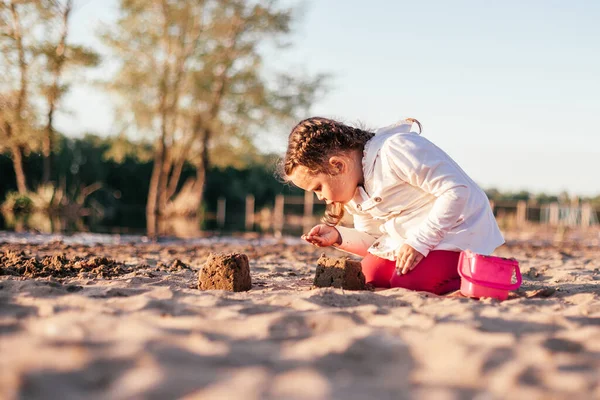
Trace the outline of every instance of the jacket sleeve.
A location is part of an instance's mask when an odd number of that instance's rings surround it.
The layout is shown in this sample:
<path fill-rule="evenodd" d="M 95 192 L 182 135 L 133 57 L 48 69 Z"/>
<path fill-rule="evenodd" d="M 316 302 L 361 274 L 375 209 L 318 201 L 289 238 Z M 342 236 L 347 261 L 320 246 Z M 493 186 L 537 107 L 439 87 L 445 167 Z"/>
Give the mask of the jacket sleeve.
<path fill-rule="evenodd" d="M 343 242 L 339 245 L 334 245 L 334 247 L 346 252 L 363 257 L 367 255 L 370 247 L 376 239 L 376 237 L 372 236 L 365 232 L 360 231 L 356 229 L 339 226 L 335 226 L 340 234 Z"/>
<path fill-rule="evenodd" d="M 436 197 L 435 202 L 426 219 L 414 229 L 408 232 L 405 242 L 425 256 L 440 243 L 446 234 L 457 222 L 461 218 L 473 184 L 462 169 L 444 152 L 426 139 L 416 134 L 397 135 L 382 146 L 382 159 L 396 175 L 400 179 Z"/>
<path fill-rule="evenodd" d="M 349 228 L 340 226 L 336 226 L 336 228 L 340 234 L 343 242 L 339 245 L 333 246 L 343 251 L 363 257 L 368 254 L 368 250 L 373 243 L 381 234 L 379 229 L 381 222 L 374 219 L 369 215 L 358 213 L 350 207 L 345 208 L 347 212 L 353 215 L 354 228 Z"/>

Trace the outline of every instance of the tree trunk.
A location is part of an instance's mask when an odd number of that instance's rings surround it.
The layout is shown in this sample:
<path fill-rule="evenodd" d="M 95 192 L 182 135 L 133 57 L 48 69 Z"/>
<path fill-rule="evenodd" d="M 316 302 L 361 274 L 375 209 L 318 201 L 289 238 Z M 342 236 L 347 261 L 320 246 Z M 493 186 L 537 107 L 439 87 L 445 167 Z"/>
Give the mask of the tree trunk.
<path fill-rule="evenodd" d="M 162 136 L 158 143 L 154 159 L 154 163 L 150 183 L 146 210 L 147 226 L 147 232 L 148 236 L 154 239 L 159 235 L 159 220 L 160 214 L 159 205 L 159 201 L 161 189 L 161 184 L 162 170 L 164 161 L 165 145 Z"/>
<path fill-rule="evenodd" d="M 18 143 L 23 132 L 23 112 L 25 108 L 27 92 L 27 64 L 25 58 L 25 53 L 21 31 L 20 17 L 16 9 L 16 4 L 13 0 L 10 4 L 11 13 L 13 20 L 13 24 L 12 31 L 15 41 L 17 47 L 20 76 L 20 86 L 17 98 L 17 102 L 15 112 L 15 122 L 14 127 L 7 126 L 8 137 L 13 136 L 12 140 L 11 149 L 17 184 L 19 193 L 23 193 L 27 192 L 26 177 L 23 166 L 21 147 Z"/>
<path fill-rule="evenodd" d="M 190 58 L 202 31 L 202 22 L 198 23 L 194 21 L 191 30 L 184 29 L 184 34 L 181 35 L 175 52 L 177 61 L 174 67 L 174 80 L 170 86 L 171 96 L 171 100 L 167 107 L 167 113 L 171 119 L 171 123 L 168 127 L 170 132 L 176 131 L 176 120 L 177 110 L 181 93 L 181 86 L 185 73 L 185 69 L 186 63 Z M 183 151 L 179 159 L 174 159 L 175 155 L 172 149 L 174 144 L 171 144 L 171 148 L 167 150 L 165 157 L 165 162 L 162 168 L 162 177 L 161 181 L 163 186 L 159 202 L 159 208 L 164 211 L 176 192 L 183 167 L 186 160 L 187 150 L 188 146 L 184 147 Z M 167 6 L 163 1 L 163 7 Z M 166 8 L 162 10 L 166 14 Z"/>
<path fill-rule="evenodd" d="M 60 78 L 65 59 L 65 54 L 66 40 L 68 33 L 68 23 L 69 17 L 72 7 L 72 0 L 68 0 L 62 13 L 63 25 L 60 40 L 56 48 L 55 54 L 56 58 L 55 62 L 52 86 L 50 88 L 48 96 L 48 105 L 49 107 L 47 119 L 46 134 L 43 141 L 43 173 L 42 182 L 47 183 L 50 181 L 52 172 L 52 153 L 54 130 L 53 126 L 54 114 L 59 96 L 59 90 Z"/>
<path fill-rule="evenodd" d="M 16 178 L 17 188 L 19 193 L 24 194 L 27 192 L 26 177 L 23 166 L 22 154 L 20 146 L 13 145 L 11 149 L 14 169 Z"/>
<path fill-rule="evenodd" d="M 161 125 L 160 137 L 155 152 L 154 162 L 149 189 L 146 211 L 147 223 L 147 232 L 149 237 L 156 239 L 160 233 L 159 228 L 161 212 L 160 204 L 163 186 L 163 170 L 165 162 L 167 149 L 166 144 L 168 125 L 167 117 L 168 113 L 168 82 L 170 70 L 168 58 L 170 57 L 165 57 L 159 88 L 159 103 L 158 108 Z M 163 29 L 162 46 L 167 55 L 171 55 L 171 47 L 169 41 L 169 23 L 168 6 L 166 0 L 162 0 L 161 4 L 163 12 Z"/>
<path fill-rule="evenodd" d="M 185 150 L 184 153 L 176 163 L 173 167 L 167 188 L 167 195 L 166 195 L 169 200 L 174 196 L 178 186 L 179 181 L 186 159 L 186 154 Z"/>
<path fill-rule="evenodd" d="M 196 172 L 196 180 L 194 184 L 194 188 L 196 193 L 197 209 L 199 208 L 202 203 L 203 199 L 204 189 L 205 185 L 206 175 L 205 163 L 200 163 L 202 164 L 197 165 Z"/>
<path fill-rule="evenodd" d="M 196 167 L 196 176 L 195 189 L 197 194 L 198 208 L 202 202 L 203 198 L 206 176 L 210 163 L 209 162 L 209 156 L 208 145 L 210 138 L 210 133 L 211 133 L 209 129 L 204 129 L 202 132 L 202 146 L 201 161 Z"/>
<path fill-rule="evenodd" d="M 42 183 L 47 183 L 50 181 L 51 177 L 53 160 L 52 159 L 53 135 L 53 129 L 52 124 L 54 111 L 52 107 L 48 114 L 48 124 L 46 128 L 46 135 L 43 139 L 42 147 L 43 159 L 43 170 Z"/>
<path fill-rule="evenodd" d="M 4 126 L 4 130 L 9 141 L 11 143 L 10 148 L 12 156 L 12 160 L 17 184 L 17 189 L 19 193 L 24 194 L 27 192 L 26 177 L 23 166 L 23 161 L 21 148 L 11 139 L 12 133 L 12 128 L 10 124 L 5 121 Z"/>
<path fill-rule="evenodd" d="M 160 179 L 161 187 L 159 192 L 160 196 L 158 200 L 160 205 L 158 207 L 163 215 L 169 199 L 168 196 L 168 189 L 169 177 L 171 170 L 172 164 L 172 160 L 171 153 L 170 149 L 166 148 L 161 169 L 161 175 Z"/>
<path fill-rule="evenodd" d="M 203 123 L 200 115 L 197 115 L 195 125 L 195 132 L 200 132 L 200 140 L 202 148 L 201 155 L 201 161 L 196 166 L 196 175 L 195 190 L 197 194 L 198 207 L 202 204 L 206 175 L 210 165 L 209 146 L 212 133 L 211 128 L 207 126 L 202 127 Z M 227 79 L 227 72 L 232 63 L 229 63 L 213 86 L 213 94 L 209 113 L 210 123 L 214 122 L 219 113 L 223 96 L 225 91 Z"/>
<path fill-rule="evenodd" d="M 235 48 L 238 38 L 243 26 L 239 20 L 231 29 L 227 42 L 228 46 L 223 53 L 222 69 L 212 87 L 212 93 L 210 106 L 208 114 L 210 121 L 202 128 L 202 121 L 200 116 L 198 116 L 195 125 L 195 132 L 201 131 L 200 137 L 202 146 L 201 161 L 197 167 L 196 192 L 198 195 L 198 206 L 202 203 L 206 174 L 210 166 L 209 151 L 210 142 L 212 134 L 210 124 L 214 123 L 219 114 L 224 96 L 227 89 L 229 71 L 233 63 L 233 59 L 232 52 Z"/>
<path fill-rule="evenodd" d="M 162 211 L 160 203 L 163 189 L 163 181 L 164 176 L 163 171 L 166 158 L 167 146 L 166 148 L 167 127 L 166 102 L 167 92 L 166 77 L 168 73 L 168 67 L 165 66 L 163 80 L 161 83 L 161 96 L 159 110 L 161 118 L 161 131 L 155 152 L 154 161 L 149 190 L 146 213 L 147 217 L 147 227 L 148 235 L 155 240 L 159 234 L 159 227 L 161 212 Z"/>

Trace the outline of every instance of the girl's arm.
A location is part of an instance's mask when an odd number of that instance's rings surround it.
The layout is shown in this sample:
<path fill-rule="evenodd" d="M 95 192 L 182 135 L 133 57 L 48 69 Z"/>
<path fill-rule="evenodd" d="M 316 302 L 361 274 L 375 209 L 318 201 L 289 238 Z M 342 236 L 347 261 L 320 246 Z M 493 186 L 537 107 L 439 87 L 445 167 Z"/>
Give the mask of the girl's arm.
<path fill-rule="evenodd" d="M 356 229 L 338 226 L 335 226 L 341 237 L 341 244 L 334 245 L 334 247 L 346 252 L 363 257 L 368 254 L 368 248 L 372 245 L 376 238 L 365 232 L 362 232 Z"/>
<path fill-rule="evenodd" d="M 356 211 L 347 206 L 346 211 L 353 215 L 354 224 L 354 228 L 349 228 L 340 226 L 336 226 L 336 228 L 340 234 L 341 238 L 341 244 L 333 245 L 337 248 L 343 251 L 363 257 L 368 254 L 367 250 L 381 234 L 379 230 L 381 222 L 374 219 L 369 214 L 357 214 Z"/>

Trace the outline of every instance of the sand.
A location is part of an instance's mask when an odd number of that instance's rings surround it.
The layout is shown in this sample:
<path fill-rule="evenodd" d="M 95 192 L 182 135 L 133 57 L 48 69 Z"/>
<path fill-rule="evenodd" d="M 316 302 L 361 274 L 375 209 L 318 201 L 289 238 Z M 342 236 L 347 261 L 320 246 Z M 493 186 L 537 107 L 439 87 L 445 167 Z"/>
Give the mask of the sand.
<path fill-rule="evenodd" d="M 73 237 L 0 234 L 0 399 L 81 399 L 348 399 L 581 399 L 600 398 L 600 235 L 598 231 L 555 233 L 526 230 L 506 234 L 508 243 L 495 254 L 519 259 L 524 279 L 523 287 L 504 302 L 435 295 L 398 289 L 378 291 L 347 291 L 331 288 L 311 288 L 319 255 L 340 256 L 339 251 L 318 249 L 291 238 L 209 238 L 184 241 L 166 240 L 156 245 L 135 237 L 79 235 Z M 198 272 L 211 252 L 240 252 L 249 256 L 253 286 L 249 292 L 201 291 L 197 289 Z"/>

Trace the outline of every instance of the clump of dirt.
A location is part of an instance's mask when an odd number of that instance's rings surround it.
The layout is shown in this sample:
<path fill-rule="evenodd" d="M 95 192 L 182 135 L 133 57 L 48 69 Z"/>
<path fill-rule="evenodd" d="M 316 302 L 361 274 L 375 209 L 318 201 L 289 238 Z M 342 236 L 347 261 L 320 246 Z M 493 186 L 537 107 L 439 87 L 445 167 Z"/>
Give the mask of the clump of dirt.
<path fill-rule="evenodd" d="M 24 252 L 18 252 L 9 250 L 4 252 L 0 252 L 0 275 L 6 275 L 19 276 L 27 278 L 52 277 L 57 278 L 79 277 L 84 278 L 110 278 L 126 274 L 133 271 L 132 267 L 106 257 L 94 257 L 88 258 L 76 257 L 69 259 L 63 254 L 58 254 L 46 256 L 39 258 L 26 256 Z"/>
<path fill-rule="evenodd" d="M 313 284 L 316 287 L 329 287 L 342 288 L 348 290 L 367 290 L 368 288 L 365 281 L 365 277 L 362 271 L 360 262 L 348 259 L 347 257 L 333 258 L 328 257 L 323 253 L 316 263 L 318 263 Z"/>
<path fill-rule="evenodd" d="M 237 292 L 250 290 L 252 286 L 248 258 L 245 254 L 235 253 L 231 254 L 211 254 L 201 271 L 199 275 L 198 286 L 199 290 L 224 290 Z"/>
<path fill-rule="evenodd" d="M 191 268 L 179 259 L 175 259 L 169 268 L 169 271 L 173 272 L 178 271 L 186 270 L 190 270 Z"/>

